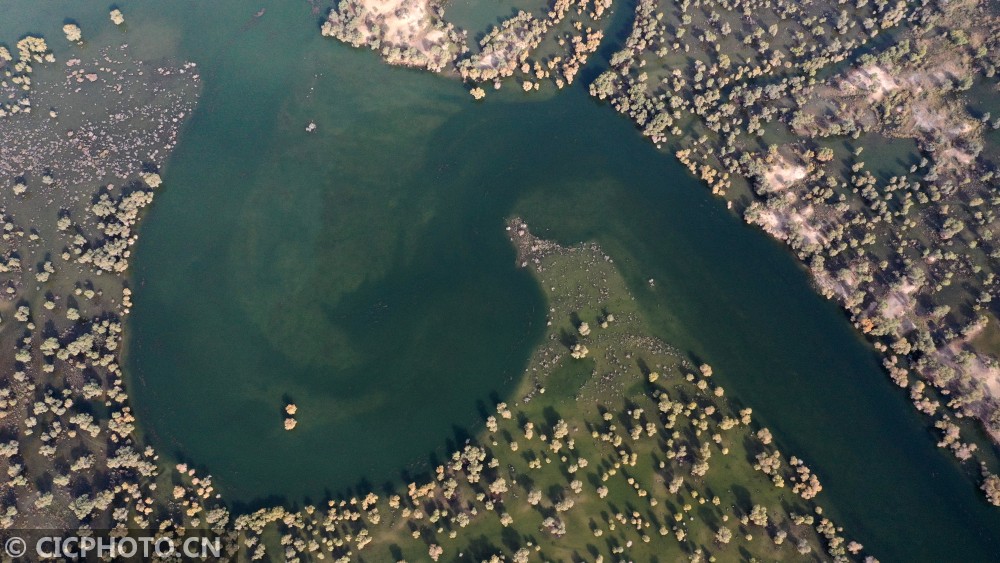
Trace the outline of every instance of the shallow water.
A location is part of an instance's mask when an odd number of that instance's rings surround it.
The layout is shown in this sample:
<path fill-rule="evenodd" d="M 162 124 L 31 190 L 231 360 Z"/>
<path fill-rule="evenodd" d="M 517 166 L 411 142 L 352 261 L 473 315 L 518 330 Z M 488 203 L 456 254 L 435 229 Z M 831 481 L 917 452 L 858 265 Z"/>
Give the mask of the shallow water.
<path fill-rule="evenodd" d="M 884 561 L 988 561 L 1000 550 L 1000 519 L 934 440 L 837 308 L 814 293 L 805 274 L 785 249 L 734 217 L 670 157 L 656 151 L 625 121 L 575 88 L 550 98 L 506 90 L 476 104 L 458 83 L 414 71 L 387 68 L 372 53 L 352 50 L 318 36 L 316 17 L 305 2 L 268 3 L 264 18 L 234 0 L 209 3 L 178 2 L 125 9 L 135 47 L 157 54 L 168 52 L 198 62 L 205 83 L 202 102 L 165 174 L 165 183 L 143 228 L 135 262 L 136 308 L 130 323 L 129 366 L 132 393 L 144 429 L 160 451 L 206 468 L 229 501 L 252 504 L 267 498 L 295 503 L 356 485 L 363 478 L 377 484 L 426 467 L 427 455 L 474 428 L 482 406 L 509 393 L 541 331 L 546 306 L 528 273 L 517 269 L 503 231 L 503 218 L 518 212 L 538 234 L 567 242 L 595 239 L 616 259 L 660 336 L 715 366 L 719 381 L 773 430 L 781 447 L 815 467 L 825 486 L 821 499 L 842 526 Z M 44 11 L 80 18 L 85 34 L 101 20 L 73 2 L 52 2 Z M 285 433 L 280 409 L 287 398 L 299 405 L 299 429 Z M 495 2 L 477 16 L 493 17 Z M 15 2 L 19 13 L 35 3 Z"/>

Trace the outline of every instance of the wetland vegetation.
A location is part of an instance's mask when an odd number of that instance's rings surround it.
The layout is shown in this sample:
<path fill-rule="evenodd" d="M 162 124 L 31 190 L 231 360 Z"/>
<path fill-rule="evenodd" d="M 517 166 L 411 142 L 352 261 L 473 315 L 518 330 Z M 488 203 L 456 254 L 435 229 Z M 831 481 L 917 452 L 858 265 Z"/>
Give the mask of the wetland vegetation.
<path fill-rule="evenodd" d="M 463 19 L 484 25 L 476 36 L 449 20 L 450 5 L 427 1 L 271 4 L 254 13 L 229 0 L 218 5 L 123 6 L 16 3 L 0 28 L 0 120 L 0 346 L 0 465 L 9 475 L 0 498 L 0 529 L 156 530 L 166 536 L 214 531 L 233 557 L 256 560 L 537 561 L 987 560 L 999 550 L 999 437 L 995 237 L 998 16 L 992 3 L 738 0 L 515 3 L 497 19 L 496 6 L 464 8 Z M 782 241 L 806 265 L 808 279 L 779 248 L 736 217 Z M 814 288 L 843 308 L 857 332 L 812 293 Z M 628 117 L 639 130 L 629 130 L 603 104 Z M 260 55 L 280 35 L 282 52 Z"/>

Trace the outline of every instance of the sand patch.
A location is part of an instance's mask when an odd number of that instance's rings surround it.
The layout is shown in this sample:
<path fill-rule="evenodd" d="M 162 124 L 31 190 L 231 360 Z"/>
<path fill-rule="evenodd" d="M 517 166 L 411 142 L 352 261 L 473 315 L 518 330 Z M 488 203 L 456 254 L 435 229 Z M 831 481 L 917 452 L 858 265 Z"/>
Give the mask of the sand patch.
<path fill-rule="evenodd" d="M 841 84 L 841 88 L 845 94 L 850 95 L 866 91 L 868 100 L 872 102 L 882 101 L 890 93 L 900 88 L 900 83 L 884 68 L 877 65 L 871 65 L 851 70 Z"/>
<path fill-rule="evenodd" d="M 986 420 L 992 411 L 992 407 L 1000 397 L 1000 367 L 995 360 L 986 355 L 975 352 L 969 345 L 986 327 L 986 323 L 981 323 L 967 332 L 963 338 L 957 339 L 933 353 L 932 358 L 937 365 L 951 368 L 957 375 L 955 380 L 966 379 L 967 385 L 983 390 L 984 398 L 968 405 L 970 409 L 979 419 Z M 922 370 L 933 382 L 936 369 Z M 990 431 L 987 424 L 987 430 L 994 439 L 1000 439 L 1000 432 Z"/>
<path fill-rule="evenodd" d="M 856 290 L 858 285 L 857 280 L 857 276 L 852 272 L 845 272 L 836 278 L 825 269 L 816 270 L 815 267 L 812 271 L 822 294 L 828 298 L 836 298 L 845 303 Z"/>
<path fill-rule="evenodd" d="M 323 35 L 336 38 L 355 47 L 365 45 L 380 52 L 389 64 L 420 67 L 437 72 L 450 68 L 462 48 L 462 40 L 454 27 L 443 20 L 443 9 L 431 0 L 342 0 L 336 9 L 331 10 L 327 21 L 322 28 Z"/>
<path fill-rule="evenodd" d="M 880 308 L 880 316 L 888 320 L 901 320 L 901 329 L 905 332 L 912 330 L 917 326 L 913 319 L 917 318 L 916 311 L 916 301 L 914 296 L 921 287 L 905 278 L 899 287 L 889 292 L 885 297 Z"/>
<path fill-rule="evenodd" d="M 774 191 L 782 191 L 799 181 L 805 178 L 808 173 L 807 167 L 801 163 L 794 163 L 788 158 L 783 156 L 779 156 L 763 175 L 763 182 L 765 190 Z"/>
<path fill-rule="evenodd" d="M 916 285 L 906 278 L 898 289 L 890 292 L 885 299 L 885 306 L 881 315 L 888 319 L 897 319 L 913 311 L 915 304 L 913 296 L 920 287 Z"/>
<path fill-rule="evenodd" d="M 796 209 L 790 205 L 782 209 L 772 207 L 762 210 L 757 217 L 755 222 L 771 235 L 782 240 L 787 240 L 799 243 L 792 246 L 797 248 L 826 245 L 828 238 L 822 231 L 821 226 L 816 218 L 815 209 L 811 204 Z"/>

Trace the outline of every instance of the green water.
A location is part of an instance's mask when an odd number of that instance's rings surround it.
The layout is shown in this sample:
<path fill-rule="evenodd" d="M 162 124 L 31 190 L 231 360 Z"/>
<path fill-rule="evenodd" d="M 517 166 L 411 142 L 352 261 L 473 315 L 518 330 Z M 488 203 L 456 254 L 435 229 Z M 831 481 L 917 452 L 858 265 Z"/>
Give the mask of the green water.
<path fill-rule="evenodd" d="M 615 258 L 661 336 L 713 365 L 726 389 L 774 431 L 781 448 L 816 467 L 825 487 L 821 499 L 841 526 L 884 561 L 990 561 L 1000 552 L 1000 519 L 932 437 L 835 306 L 816 295 L 790 253 L 733 216 L 670 157 L 656 152 L 622 119 L 575 88 L 547 98 L 506 91 L 477 105 L 457 83 L 415 71 L 387 68 L 370 52 L 355 51 L 318 36 L 315 17 L 305 1 L 246 5 L 231 1 L 131 4 L 125 9 L 132 46 L 151 55 L 169 53 L 198 62 L 204 83 L 203 99 L 167 169 L 163 188 L 145 222 L 134 263 L 136 307 L 129 325 L 130 389 L 145 432 L 162 452 L 210 471 L 226 499 L 241 505 L 270 500 L 295 504 L 368 481 L 375 485 L 427 467 L 427 458 L 474 429 L 482 407 L 510 391 L 540 333 L 546 307 L 530 276 L 517 268 L 503 232 L 503 218 L 519 212 L 537 232 L 564 242 L 597 239 Z M 0 19 L 0 31 L 34 25 L 51 35 L 70 14 L 96 33 L 107 6 L 14 2 L 18 19 Z M 299 428 L 285 433 L 280 410 L 286 397 L 299 405 Z M 492 20 L 507 4 L 493 2 L 462 17 Z M 266 4 L 267 13 L 257 22 L 251 14 Z"/>

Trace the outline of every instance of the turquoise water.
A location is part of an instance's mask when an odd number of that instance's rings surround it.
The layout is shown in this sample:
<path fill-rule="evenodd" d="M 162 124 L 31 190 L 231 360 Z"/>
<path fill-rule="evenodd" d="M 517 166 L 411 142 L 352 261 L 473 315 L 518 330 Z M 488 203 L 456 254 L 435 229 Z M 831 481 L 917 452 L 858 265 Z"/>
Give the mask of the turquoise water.
<path fill-rule="evenodd" d="M 135 405 L 146 433 L 161 451 L 210 471 L 225 498 L 240 505 L 279 501 L 295 504 L 368 481 L 377 484 L 427 467 L 428 456 L 474 430 L 482 408 L 510 391 L 541 331 L 546 306 L 529 275 L 517 269 L 503 232 L 503 219 L 515 212 L 525 217 L 535 232 L 567 243 L 596 239 L 615 257 L 660 336 L 715 366 L 718 380 L 773 430 L 781 447 L 814 466 L 826 487 L 820 499 L 849 533 L 884 561 L 989 561 L 1000 551 L 1000 519 L 933 438 L 834 305 L 817 296 L 787 250 L 733 216 L 670 157 L 654 150 L 626 122 L 573 87 L 552 98 L 505 91 L 476 104 L 458 83 L 414 71 L 387 68 L 372 53 L 347 49 L 314 33 L 318 19 L 305 1 L 242 6 L 233 2 L 142 4 L 125 10 L 134 47 L 152 54 L 172 53 L 198 62 L 204 82 L 204 98 L 165 174 L 165 183 L 143 227 L 134 265 L 136 308 L 130 323 L 129 368 Z M 52 2 L 45 17 L 71 15 L 96 31 L 107 7 L 97 5 L 89 16 L 74 2 Z M 283 431 L 281 408 L 287 399 L 299 405 L 299 428 Z M 493 3 L 462 17 L 489 19 L 505 6 Z M 257 21 L 251 15 L 263 5 L 268 11 Z"/>
<path fill-rule="evenodd" d="M 171 186 L 158 201 L 181 212 L 150 215 L 134 271 L 146 304 L 136 308 L 131 353 L 141 411 L 151 419 L 172 419 L 177 425 L 149 424 L 151 434 L 169 453 L 204 464 L 231 499 L 247 502 L 274 494 L 294 499 L 319 498 L 365 479 L 376 484 L 397 476 L 404 466 L 419 472 L 431 451 L 479 419 L 482 407 L 510 390 L 540 332 L 541 296 L 527 273 L 513 269 L 514 254 L 494 213 L 476 214 L 478 187 L 451 181 L 448 171 L 429 165 L 426 134 L 467 106 L 465 92 L 428 74 L 387 69 L 371 55 L 342 49 L 306 33 L 293 39 L 305 42 L 247 75 L 259 37 L 268 37 L 271 14 L 235 36 L 228 58 L 209 60 L 201 68 L 207 81 L 202 106 L 169 173 Z M 281 410 L 287 399 L 299 406 L 295 432 L 283 431 Z M 304 132 L 309 121 L 318 124 L 315 133 Z"/>

